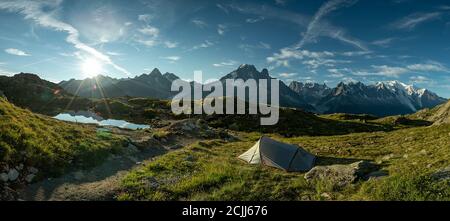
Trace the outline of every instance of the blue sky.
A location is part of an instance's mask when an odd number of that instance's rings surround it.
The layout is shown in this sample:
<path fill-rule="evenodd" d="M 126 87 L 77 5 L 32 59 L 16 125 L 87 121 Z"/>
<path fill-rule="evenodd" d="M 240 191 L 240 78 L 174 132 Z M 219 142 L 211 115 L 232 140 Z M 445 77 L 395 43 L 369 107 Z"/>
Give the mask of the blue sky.
<path fill-rule="evenodd" d="M 192 79 L 194 70 L 202 70 L 205 78 L 218 78 L 236 68 L 239 64 L 247 63 L 256 65 L 258 69 L 268 68 L 272 76 L 279 78 L 288 83 L 293 80 L 319 82 L 334 86 L 341 81 L 361 81 L 365 83 L 373 83 L 377 81 L 396 80 L 430 89 L 445 97 L 450 97 L 450 5 L 449 1 L 393 0 L 378 1 L 368 0 L 334 0 L 324 1 L 302 0 L 232 1 L 168 0 L 132 1 L 50 0 L 46 1 L 0 0 L 0 74 L 9 75 L 20 72 L 36 73 L 48 80 L 56 82 L 72 78 L 80 79 L 99 73 L 119 78 L 147 73 L 157 66 L 162 72 L 172 72 L 184 79 Z"/>

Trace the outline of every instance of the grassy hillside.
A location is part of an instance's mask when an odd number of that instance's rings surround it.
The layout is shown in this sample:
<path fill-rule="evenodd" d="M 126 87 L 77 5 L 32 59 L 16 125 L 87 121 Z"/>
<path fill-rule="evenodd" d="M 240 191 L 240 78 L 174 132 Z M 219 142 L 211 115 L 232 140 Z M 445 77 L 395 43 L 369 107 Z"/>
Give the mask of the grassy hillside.
<path fill-rule="evenodd" d="M 66 92 L 58 85 L 40 78 L 37 75 L 24 73 L 20 73 L 11 77 L 5 76 L 0 76 L 0 90 L 2 91 L 9 101 L 20 107 L 29 109 L 35 112 L 51 115 L 55 115 L 60 112 L 66 109 L 77 110 L 81 110 L 85 109 L 91 105 L 91 101 L 87 99 L 75 97 L 72 95 Z"/>
<path fill-rule="evenodd" d="M 72 167 L 87 167 L 98 163 L 111 152 L 119 151 L 122 146 L 123 142 L 122 138 L 111 135 L 106 137 L 105 134 L 97 133 L 95 126 L 66 123 L 16 107 L 2 98 L 0 98 L 0 169 L 7 167 L 12 168 L 22 163 L 25 167 L 33 167 L 38 168 L 41 172 L 40 176 L 58 175 Z"/>
<path fill-rule="evenodd" d="M 123 191 L 117 198 L 123 200 L 326 200 L 450 200 L 450 190 L 448 181 L 434 181 L 430 175 L 438 170 L 448 166 L 450 162 L 450 152 L 448 148 L 450 144 L 450 126 L 445 126 L 423 127 L 399 130 L 391 132 L 359 133 L 338 136 L 318 137 L 303 136 L 291 138 L 273 137 L 283 141 L 294 144 L 299 144 L 307 150 L 319 156 L 318 163 L 324 165 L 347 162 L 352 162 L 363 159 L 374 161 L 390 174 L 386 177 L 366 181 L 362 181 L 342 187 L 323 181 L 306 182 L 303 173 L 288 173 L 272 168 L 249 165 L 237 159 L 238 156 L 252 146 L 259 137 L 260 133 L 240 133 L 241 140 L 229 143 L 219 140 L 203 141 L 163 156 L 145 166 L 132 172 L 122 181 Z"/>

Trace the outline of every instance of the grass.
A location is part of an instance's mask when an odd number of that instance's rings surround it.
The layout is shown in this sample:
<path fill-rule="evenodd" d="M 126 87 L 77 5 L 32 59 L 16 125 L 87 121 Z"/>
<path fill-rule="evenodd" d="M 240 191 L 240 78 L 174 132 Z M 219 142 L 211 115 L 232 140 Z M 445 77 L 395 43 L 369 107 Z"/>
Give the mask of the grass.
<path fill-rule="evenodd" d="M 389 132 L 359 133 L 335 136 L 304 136 L 289 138 L 285 138 L 278 135 L 271 135 L 276 139 L 295 144 L 299 144 L 307 150 L 319 156 L 322 164 L 339 163 L 364 159 L 374 161 L 381 165 L 383 170 L 389 171 L 389 176 L 384 178 L 365 181 L 343 187 L 338 187 L 325 181 L 319 181 L 307 182 L 303 177 L 304 173 L 290 173 L 267 167 L 249 165 L 237 159 L 238 156 L 252 146 L 259 137 L 260 133 L 241 133 L 241 140 L 231 143 L 218 140 L 202 141 L 160 157 L 142 168 L 133 171 L 122 182 L 123 191 L 118 196 L 118 200 L 324 200 L 329 199 L 327 195 L 334 200 L 450 200 L 450 190 L 449 183 L 433 181 L 429 176 L 435 171 L 449 165 L 450 153 L 448 149 L 450 132 L 450 126 L 445 125 L 436 127 L 422 127 L 406 129 Z"/>
<path fill-rule="evenodd" d="M 98 164 L 112 152 L 119 152 L 124 142 L 124 138 L 101 132 L 97 132 L 95 126 L 83 125 L 62 122 L 45 116 L 31 113 L 30 111 L 19 108 L 11 104 L 4 99 L 0 97 L 0 162 L 3 166 L 8 165 L 10 168 L 21 164 L 38 168 L 41 173 L 41 177 L 52 176 L 56 176 L 61 174 L 72 168 L 81 167 L 79 168 L 89 167 Z"/>

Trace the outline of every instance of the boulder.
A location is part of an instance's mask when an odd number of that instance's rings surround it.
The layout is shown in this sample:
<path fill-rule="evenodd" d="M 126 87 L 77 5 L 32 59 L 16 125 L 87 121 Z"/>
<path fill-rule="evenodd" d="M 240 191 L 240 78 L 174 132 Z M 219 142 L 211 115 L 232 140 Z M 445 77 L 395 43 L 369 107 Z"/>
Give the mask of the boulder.
<path fill-rule="evenodd" d="M 19 176 L 19 172 L 15 169 L 10 169 L 8 173 L 8 179 L 11 181 L 15 181 Z"/>
<path fill-rule="evenodd" d="M 312 169 L 307 173 L 306 173 L 304 177 L 307 181 L 318 180 L 323 180 L 331 182 L 334 185 L 341 187 L 355 182 L 360 179 L 365 179 L 368 174 L 377 170 L 379 167 L 367 161 L 360 161 L 347 165 L 339 165 L 321 166 L 317 166 Z"/>

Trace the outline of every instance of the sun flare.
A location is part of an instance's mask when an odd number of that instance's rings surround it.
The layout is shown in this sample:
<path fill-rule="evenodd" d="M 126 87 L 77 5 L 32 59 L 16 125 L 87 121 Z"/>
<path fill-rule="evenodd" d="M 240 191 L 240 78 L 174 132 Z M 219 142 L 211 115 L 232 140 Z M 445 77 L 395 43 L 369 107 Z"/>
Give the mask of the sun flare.
<path fill-rule="evenodd" d="M 88 58 L 83 61 L 81 65 L 82 74 L 86 76 L 87 77 L 94 77 L 100 74 L 103 71 L 102 62 L 94 58 Z"/>

